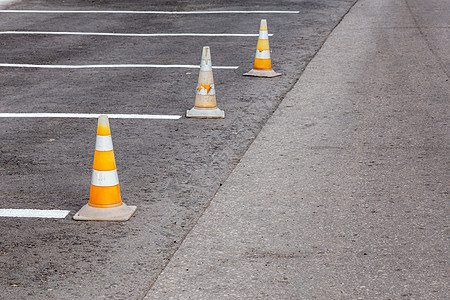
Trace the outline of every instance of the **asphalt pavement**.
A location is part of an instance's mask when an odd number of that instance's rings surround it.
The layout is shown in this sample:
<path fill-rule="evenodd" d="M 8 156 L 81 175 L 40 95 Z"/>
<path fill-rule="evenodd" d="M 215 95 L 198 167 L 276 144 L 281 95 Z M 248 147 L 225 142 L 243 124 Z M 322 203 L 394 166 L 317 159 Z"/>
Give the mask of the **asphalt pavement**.
<path fill-rule="evenodd" d="M 13 0 L 0 0 L 0 9 L 6 8 L 15 2 L 17 1 Z"/>
<path fill-rule="evenodd" d="M 63 219 L 17 218 L 0 218 L 0 296 L 6 299 L 140 299 L 144 297 L 227 178 L 265 124 L 334 28 L 354 3 L 354 0 L 327 1 L 213 1 L 69 1 L 20 1 L 6 8 L 18 10 L 146 10 L 169 11 L 230 10 L 298 10 L 300 14 L 150 14 L 84 14 L 0 12 L 0 31 L 139 33 L 257 33 L 262 17 L 268 20 L 273 68 L 284 76 L 266 80 L 241 76 L 252 67 L 258 37 L 160 37 L 29 34 L 17 33 L 0 34 L 0 64 L 66 65 L 121 64 L 199 65 L 202 46 L 211 46 L 213 66 L 239 66 L 236 70 L 214 70 L 218 106 L 225 111 L 227 117 L 222 120 L 156 120 L 110 119 L 112 136 L 123 202 L 139 207 L 132 219 L 125 223 L 72 221 L 72 216 L 88 201 L 96 130 L 96 119 L 52 118 L 0 118 L 0 209 L 69 210 L 69 215 Z M 81 113 L 182 115 L 193 106 L 199 69 L 179 68 L 121 68 L 55 69 L 0 67 L 0 113 Z"/>
<path fill-rule="evenodd" d="M 255 33 L 262 17 L 268 20 L 273 67 L 284 76 L 271 79 L 248 78 L 241 75 L 251 68 L 256 44 L 256 37 L 119 37 L 52 35 L 0 34 L 0 63 L 64 65 L 101 64 L 198 64 L 202 46 L 211 46 L 213 65 L 239 66 L 238 70 L 214 70 L 218 106 L 227 113 L 224 120 L 150 120 L 110 119 L 123 201 L 139 208 L 129 222 L 75 222 L 71 218 L 88 200 L 96 126 L 96 119 L 50 118 L 0 118 L 0 208 L 69 209 L 70 213 L 65 219 L 0 218 L 0 299 L 446 299 L 448 298 L 448 225 L 449 67 L 449 7 L 446 0 L 277 1 L 195 1 L 170 3 L 166 1 L 22 1 L 7 9 L 76 10 L 143 10 L 176 11 L 217 10 L 299 10 L 300 14 L 161 15 L 0 13 L 0 31 L 58 31 L 134 33 L 179 32 Z M 193 105 L 198 69 L 49 69 L 1 67 L 0 113 L 12 112 L 167 114 L 183 115 Z"/>
<path fill-rule="evenodd" d="M 448 213 L 449 153 L 449 132 L 448 127 L 450 90 L 449 81 L 449 23 L 450 7 L 446 0 L 359 0 L 332 33 L 273 115 L 215 196 L 210 205 L 157 280 L 148 294 L 147 299 L 448 299 L 449 243 Z"/>

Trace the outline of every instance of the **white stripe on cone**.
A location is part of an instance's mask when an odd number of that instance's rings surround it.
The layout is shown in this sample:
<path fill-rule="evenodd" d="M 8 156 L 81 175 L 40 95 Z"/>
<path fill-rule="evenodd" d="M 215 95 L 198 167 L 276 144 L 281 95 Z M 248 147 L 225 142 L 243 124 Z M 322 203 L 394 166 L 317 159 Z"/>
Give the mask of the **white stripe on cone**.
<path fill-rule="evenodd" d="M 268 31 L 264 30 L 260 30 L 259 35 L 259 39 L 268 39 Z"/>
<path fill-rule="evenodd" d="M 100 151 L 109 151 L 113 150 L 113 147 L 111 135 L 105 136 L 97 135 L 96 142 L 95 150 Z"/>
<path fill-rule="evenodd" d="M 92 179 L 91 184 L 95 186 L 100 186 L 105 187 L 110 186 L 114 186 L 119 184 L 117 170 L 107 171 L 98 171 L 94 169 L 92 175 Z"/>
<path fill-rule="evenodd" d="M 256 55 L 255 57 L 259 59 L 270 59 L 270 50 L 264 50 L 262 51 L 256 50 Z"/>
<path fill-rule="evenodd" d="M 212 64 L 210 60 L 209 59 L 207 63 L 205 60 L 201 60 L 200 69 L 200 71 L 212 71 Z"/>

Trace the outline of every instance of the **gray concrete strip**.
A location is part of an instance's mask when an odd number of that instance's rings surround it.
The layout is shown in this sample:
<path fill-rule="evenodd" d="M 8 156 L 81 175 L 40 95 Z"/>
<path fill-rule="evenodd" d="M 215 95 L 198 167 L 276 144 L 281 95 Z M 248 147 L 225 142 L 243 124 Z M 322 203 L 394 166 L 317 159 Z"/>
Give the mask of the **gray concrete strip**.
<path fill-rule="evenodd" d="M 433 49 L 433 44 L 426 41 L 416 24 L 417 17 L 430 19 L 449 15 L 446 0 L 433 0 L 434 5 L 448 12 L 435 14 L 423 10 L 424 5 L 414 5 L 414 18 L 407 4 L 416 4 L 420 1 L 384 0 L 360 0 L 333 32 L 251 146 L 150 290 L 147 299 L 382 299 L 448 299 L 448 198 L 448 111 L 449 87 L 448 78 Z M 449 50 L 448 39 L 443 39 L 440 44 Z"/>

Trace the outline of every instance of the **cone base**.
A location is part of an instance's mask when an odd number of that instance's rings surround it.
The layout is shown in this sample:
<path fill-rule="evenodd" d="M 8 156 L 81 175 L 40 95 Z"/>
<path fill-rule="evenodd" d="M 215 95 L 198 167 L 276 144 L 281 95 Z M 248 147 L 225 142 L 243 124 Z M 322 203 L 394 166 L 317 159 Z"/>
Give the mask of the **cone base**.
<path fill-rule="evenodd" d="M 270 78 L 273 77 L 281 76 L 283 74 L 279 73 L 278 73 L 272 70 L 257 70 L 253 69 L 247 73 L 243 74 L 245 76 L 264 77 Z"/>
<path fill-rule="evenodd" d="M 87 204 L 85 205 L 74 215 L 73 219 L 79 221 L 125 221 L 129 220 L 136 210 L 137 206 L 127 206 L 124 202 L 121 206 L 110 208 L 98 208 L 90 206 Z"/>
<path fill-rule="evenodd" d="M 186 117 L 191 118 L 225 118 L 225 112 L 216 107 L 214 108 L 203 108 L 193 107 L 192 109 L 187 111 L 186 113 Z"/>

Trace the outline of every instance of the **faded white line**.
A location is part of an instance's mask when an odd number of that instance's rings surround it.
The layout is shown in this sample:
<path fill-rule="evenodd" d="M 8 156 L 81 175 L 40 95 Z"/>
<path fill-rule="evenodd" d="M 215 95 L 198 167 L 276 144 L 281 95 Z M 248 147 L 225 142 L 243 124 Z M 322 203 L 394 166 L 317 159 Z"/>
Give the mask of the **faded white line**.
<path fill-rule="evenodd" d="M 97 118 L 102 114 L 91 114 L 69 113 L 0 113 L 0 118 Z M 176 120 L 182 117 L 179 115 L 150 115 L 128 114 L 107 114 L 109 118 L 124 119 L 147 119 L 170 120 Z"/>
<path fill-rule="evenodd" d="M 0 209 L 0 217 L 6 217 L 29 218 L 65 218 L 70 212 L 71 211 L 65 210 L 49 210 L 27 209 Z"/>
<path fill-rule="evenodd" d="M 49 65 L 27 64 L 20 64 L 0 63 L 0 67 L 26 68 L 36 68 L 59 69 L 76 69 L 99 68 L 196 68 L 200 68 L 200 65 L 168 65 L 146 64 L 123 64 L 101 65 Z M 238 69 L 238 66 L 213 66 L 213 69 Z"/>
<path fill-rule="evenodd" d="M 0 31 L 0 34 L 5 34 L 12 35 L 10 34 L 25 35 L 76 35 L 99 36 L 109 36 L 132 37 L 179 37 L 187 36 L 200 37 L 252 37 L 259 36 L 259 34 L 244 34 L 222 33 L 146 33 L 109 33 L 87 32 L 57 32 L 35 31 Z M 269 36 L 273 36 L 273 34 L 269 34 Z"/>
<path fill-rule="evenodd" d="M 71 13 L 74 14 L 94 13 L 105 14 L 168 14 L 172 15 L 181 14 L 298 14 L 300 11 L 111 11 L 105 11 L 73 10 L 36 10 L 0 10 L 1 13 L 42 13 L 65 14 Z"/>

